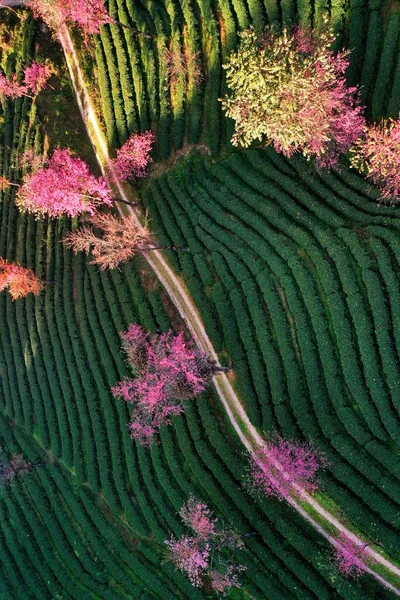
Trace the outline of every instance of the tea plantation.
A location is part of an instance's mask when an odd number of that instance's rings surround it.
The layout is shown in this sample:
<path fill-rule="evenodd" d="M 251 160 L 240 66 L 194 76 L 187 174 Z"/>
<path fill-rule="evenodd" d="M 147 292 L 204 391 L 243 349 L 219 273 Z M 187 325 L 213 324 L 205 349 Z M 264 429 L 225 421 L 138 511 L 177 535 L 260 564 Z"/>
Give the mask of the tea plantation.
<path fill-rule="evenodd" d="M 284 437 L 311 441 L 326 454 L 329 464 L 321 476 L 320 501 L 366 540 L 381 548 L 394 564 L 400 564 L 400 370 L 400 208 L 377 204 L 378 192 L 347 167 L 346 159 L 332 173 L 316 172 L 303 158 L 284 159 L 267 147 L 237 151 L 229 144 L 233 125 L 223 117 L 218 99 L 225 93 L 222 63 L 238 42 L 238 32 L 252 23 L 257 29 L 268 23 L 316 25 L 327 12 L 339 35 L 337 45 L 352 48 L 349 84 L 360 83 L 369 119 L 397 115 L 400 110 L 400 2 L 358 0 L 323 2 L 319 0 L 108 0 L 109 15 L 152 36 L 148 38 L 116 25 L 105 26 L 93 40 L 93 58 L 80 46 L 93 92 L 97 84 L 104 127 L 111 150 L 120 147 L 132 131 L 154 130 L 157 140 L 155 166 L 139 188 L 140 200 L 148 211 L 150 227 L 161 244 L 189 247 L 189 252 L 165 253 L 172 267 L 185 281 L 223 364 L 233 364 L 235 385 L 249 417 L 259 431 L 280 431 Z M 41 295 L 12 302 L 7 293 L 0 293 L 0 440 L 3 458 L 19 452 L 33 464 L 31 472 L 0 489 L 0 600 L 164 600 L 217 598 L 210 590 L 195 587 L 165 559 L 165 539 L 185 532 L 177 512 L 191 493 L 208 503 L 221 520 L 242 534 L 246 546 L 234 556 L 248 568 L 240 577 L 242 587 L 229 591 L 228 598 L 258 600 L 387 600 L 396 597 L 366 574 L 358 582 L 338 574 L 329 544 L 283 501 L 252 498 L 242 483 L 248 459 L 213 389 L 187 404 L 186 412 L 161 431 L 161 441 L 147 449 L 135 444 L 128 434 L 128 406 L 112 397 L 110 388 L 130 372 L 122 354 L 119 333 L 135 322 L 154 332 L 183 328 L 181 319 L 142 257 L 117 270 L 101 272 L 89 265 L 86 255 L 74 255 L 58 242 L 73 224 L 69 219 L 38 220 L 18 212 L 14 204 L 15 186 L 1 192 L 0 255 L 30 268 L 48 284 Z M 68 134 L 62 111 L 54 111 L 46 123 L 41 104 L 26 97 L 1 103 L 0 176 L 15 180 L 19 155 L 29 147 L 41 151 L 64 141 L 58 130 L 85 148 L 86 159 L 95 165 L 82 124 Z M 10 75 L 38 52 L 55 51 L 37 23 L 29 15 L 21 25 L 19 50 L 8 55 L 6 68 Z M 173 75 L 168 51 L 187 58 Z M 71 93 L 64 83 L 59 94 Z"/>

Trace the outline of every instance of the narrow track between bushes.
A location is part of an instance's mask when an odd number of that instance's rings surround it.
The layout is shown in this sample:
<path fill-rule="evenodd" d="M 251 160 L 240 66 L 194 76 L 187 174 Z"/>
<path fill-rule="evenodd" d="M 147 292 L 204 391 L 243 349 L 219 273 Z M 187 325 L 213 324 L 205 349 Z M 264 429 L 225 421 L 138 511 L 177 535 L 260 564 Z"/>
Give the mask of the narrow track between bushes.
<path fill-rule="evenodd" d="M 108 176 L 123 200 L 128 201 L 134 200 L 132 190 L 124 187 L 110 165 L 108 147 L 84 80 L 77 53 L 67 27 L 63 26 L 59 32 L 59 39 L 62 45 L 80 111 L 102 172 Z M 183 319 L 199 347 L 214 359 L 219 359 L 206 332 L 199 313 L 183 282 L 172 270 L 161 251 L 154 251 L 145 256 L 147 262 L 163 286 Z M 332 514 L 311 496 L 300 486 L 293 484 L 294 497 L 287 498 L 287 502 L 317 531 L 335 547 L 339 544 L 330 531 L 335 530 L 339 533 L 344 533 L 357 545 L 363 546 L 366 542 L 347 528 Z M 249 419 L 234 389 L 225 373 L 219 373 L 214 378 L 215 388 L 232 425 L 247 451 L 251 454 L 264 445 L 264 441 Z M 365 554 L 378 565 L 400 581 L 400 568 L 369 546 L 365 548 Z M 395 594 L 400 597 L 400 583 L 396 586 L 372 568 L 366 566 L 366 572 Z M 141 225 L 139 213 L 132 208 L 125 205 L 119 210 L 125 214 L 131 214 L 136 220 L 137 224 Z"/>

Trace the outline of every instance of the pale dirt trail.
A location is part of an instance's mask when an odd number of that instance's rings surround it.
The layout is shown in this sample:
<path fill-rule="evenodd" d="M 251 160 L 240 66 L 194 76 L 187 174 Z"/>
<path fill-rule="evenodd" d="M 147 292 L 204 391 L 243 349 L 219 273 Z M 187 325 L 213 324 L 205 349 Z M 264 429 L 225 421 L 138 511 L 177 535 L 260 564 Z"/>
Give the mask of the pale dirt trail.
<path fill-rule="evenodd" d="M 200 348 L 214 359 L 219 360 L 205 330 L 200 316 L 184 285 L 174 273 L 159 251 L 154 251 L 145 256 L 149 265 L 164 287 Z M 64 26 L 59 33 L 59 38 L 63 48 L 80 110 L 98 161 L 103 173 L 109 164 L 108 148 L 95 113 L 88 93 L 75 49 L 67 28 Z M 225 373 L 215 375 L 214 382 L 217 392 L 231 423 L 245 448 L 251 453 L 264 445 L 263 439 L 250 421 L 237 395 Z M 293 485 L 294 489 L 303 502 L 307 503 L 315 512 L 338 531 L 344 533 L 356 544 L 363 546 L 365 542 L 349 530 L 334 516 L 299 486 Z M 338 546 L 336 540 L 293 498 L 288 498 L 287 502 L 323 536 L 334 546 Z M 400 578 L 400 569 L 372 548 L 367 547 L 364 552 L 372 559 L 387 569 L 391 574 Z M 367 567 L 367 572 L 396 595 L 400 597 L 400 588 L 395 586 L 373 570 Z M 111 168 L 111 177 L 122 199 L 129 201 L 121 183 Z M 136 220 L 138 225 L 141 225 L 139 218 L 130 206 L 130 213 Z"/>

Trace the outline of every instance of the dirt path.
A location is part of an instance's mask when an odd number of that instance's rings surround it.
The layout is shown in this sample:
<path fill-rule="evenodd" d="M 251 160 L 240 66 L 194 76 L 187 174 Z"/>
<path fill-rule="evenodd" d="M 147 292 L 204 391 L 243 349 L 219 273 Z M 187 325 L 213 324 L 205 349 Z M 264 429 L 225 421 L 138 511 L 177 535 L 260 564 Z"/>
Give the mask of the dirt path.
<path fill-rule="evenodd" d="M 184 284 L 174 273 L 160 251 L 155 251 L 145 257 L 149 265 L 166 290 L 200 348 L 215 360 L 218 358 L 203 325 L 200 315 Z M 64 51 L 80 110 L 100 166 L 103 172 L 109 163 L 108 148 L 92 105 L 79 64 L 78 58 L 67 28 L 65 26 L 58 34 Z M 250 421 L 237 395 L 225 373 L 219 373 L 213 380 L 220 399 L 229 418 L 242 443 L 250 453 L 264 445 L 263 439 Z M 350 531 L 335 517 L 301 487 L 294 484 L 293 489 L 298 499 L 307 504 L 307 512 L 296 498 L 287 498 L 288 503 L 316 530 L 334 546 L 338 545 L 336 539 L 316 520 L 317 516 L 339 532 L 345 533 L 357 545 L 364 546 L 365 541 Z M 366 547 L 365 554 L 393 575 L 400 578 L 400 569 L 372 548 Z M 368 566 L 365 570 L 378 581 L 399 597 L 400 589 Z M 131 200 L 127 195 L 122 184 L 111 168 L 111 178 L 122 199 Z M 131 207 L 123 206 L 124 212 L 129 211 L 140 225 L 139 219 Z"/>

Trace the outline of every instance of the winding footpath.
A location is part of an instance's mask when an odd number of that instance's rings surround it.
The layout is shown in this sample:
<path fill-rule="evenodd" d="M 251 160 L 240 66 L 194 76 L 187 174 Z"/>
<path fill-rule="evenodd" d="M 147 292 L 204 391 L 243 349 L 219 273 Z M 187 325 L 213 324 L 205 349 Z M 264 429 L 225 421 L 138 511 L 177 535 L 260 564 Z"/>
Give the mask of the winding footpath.
<path fill-rule="evenodd" d="M 65 25 L 59 33 L 59 39 L 62 45 L 81 114 L 102 172 L 106 175 L 106 170 L 122 199 L 129 202 L 129 198 L 123 186 L 110 165 L 108 148 L 91 101 L 80 66 L 78 57 L 67 27 Z M 206 332 L 199 313 L 185 286 L 172 270 L 160 251 L 154 251 L 144 255 L 149 265 L 163 286 L 182 317 L 196 342 L 201 349 L 218 362 L 218 357 Z M 263 439 L 250 421 L 239 399 L 226 374 L 222 372 L 214 376 L 214 384 L 220 399 L 232 425 L 247 451 L 251 454 L 265 445 Z M 293 483 L 293 490 L 296 496 L 323 521 L 334 527 L 338 532 L 346 535 L 357 545 L 363 547 L 366 542 L 345 527 L 340 521 L 320 504 L 299 485 Z M 338 542 L 295 498 L 289 497 L 285 500 L 316 530 L 334 546 L 338 548 Z M 400 569 L 368 545 L 364 551 L 366 556 L 389 571 L 391 575 L 400 578 Z M 365 571 L 400 598 L 400 589 L 374 570 L 365 565 Z M 140 219 L 132 207 L 125 206 L 121 211 L 126 210 L 135 218 L 137 225 L 141 226 Z"/>
<path fill-rule="evenodd" d="M 87 89 L 76 51 L 67 27 L 63 26 L 57 34 L 63 49 L 80 111 L 102 172 L 105 174 L 106 169 L 122 200 L 131 201 L 121 182 L 110 167 L 108 148 Z M 218 357 L 206 332 L 199 313 L 183 282 L 172 270 L 160 251 L 153 251 L 144 256 L 149 265 L 163 286 L 182 317 L 199 347 L 217 362 Z M 264 446 L 264 441 L 249 419 L 239 399 L 226 374 L 222 372 L 214 376 L 214 384 L 220 399 L 232 425 L 247 451 L 252 454 L 258 449 Z M 334 546 L 338 546 L 337 540 L 320 523 L 329 524 L 329 530 L 333 528 L 339 533 L 344 533 L 357 545 L 363 547 L 366 542 L 345 527 L 340 521 L 297 484 L 293 484 L 293 491 L 302 504 L 292 496 L 285 499 L 308 523 Z M 398 577 L 400 583 L 400 569 L 368 545 L 364 551 L 366 556 L 391 574 L 392 577 Z M 400 589 L 367 565 L 364 570 L 400 598 Z M 0 0 L 0 8 L 22 5 L 24 0 Z M 140 220 L 133 208 L 125 205 L 121 210 L 128 211 L 135 219 L 138 225 L 142 226 Z M 302 507 L 307 504 L 307 511 Z M 280 470 L 280 466 L 276 464 L 276 468 Z"/>

